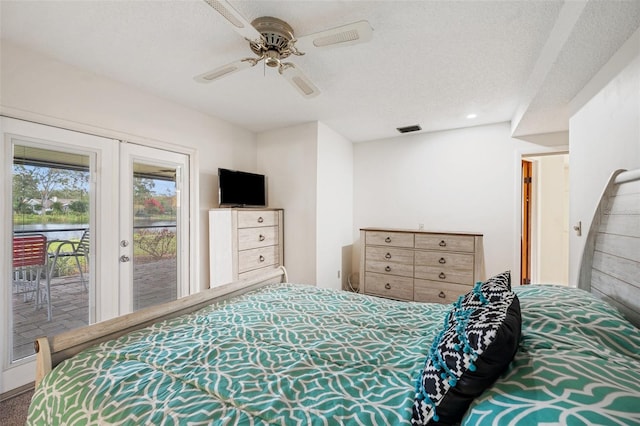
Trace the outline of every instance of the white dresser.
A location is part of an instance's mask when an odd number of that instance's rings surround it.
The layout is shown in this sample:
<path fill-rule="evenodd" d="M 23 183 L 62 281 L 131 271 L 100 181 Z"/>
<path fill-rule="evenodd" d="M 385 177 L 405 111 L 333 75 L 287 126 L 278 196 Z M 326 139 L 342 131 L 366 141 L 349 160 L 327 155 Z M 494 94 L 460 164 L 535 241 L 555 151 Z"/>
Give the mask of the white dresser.
<path fill-rule="evenodd" d="M 209 210 L 210 287 L 213 287 L 240 279 L 247 278 L 260 273 L 266 268 L 281 266 L 284 260 L 283 243 L 283 209 L 225 208 Z"/>
<path fill-rule="evenodd" d="M 475 282 L 484 279 L 484 268 L 482 234 L 470 233 L 451 233 L 375 228 L 362 228 L 361 234 L 360 285 L 361 291 L 366 294 L 396 299 L 424 302 L 449 303 L 456 301 L 459 296 L 471 290 Z"/>

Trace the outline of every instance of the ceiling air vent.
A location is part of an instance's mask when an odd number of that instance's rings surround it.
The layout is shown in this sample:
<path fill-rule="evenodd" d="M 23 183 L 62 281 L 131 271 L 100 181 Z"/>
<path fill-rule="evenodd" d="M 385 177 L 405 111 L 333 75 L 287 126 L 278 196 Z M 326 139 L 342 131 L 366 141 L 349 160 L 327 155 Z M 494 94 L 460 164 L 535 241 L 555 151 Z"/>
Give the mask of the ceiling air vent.
<path fill-rule="evenodd" d="M 406 133 L 413 132 L 421 130 L 421 127 L 418 125 L 410 125 L 412 126 L 400 127 L 396 129 L 401 133 Z"/>

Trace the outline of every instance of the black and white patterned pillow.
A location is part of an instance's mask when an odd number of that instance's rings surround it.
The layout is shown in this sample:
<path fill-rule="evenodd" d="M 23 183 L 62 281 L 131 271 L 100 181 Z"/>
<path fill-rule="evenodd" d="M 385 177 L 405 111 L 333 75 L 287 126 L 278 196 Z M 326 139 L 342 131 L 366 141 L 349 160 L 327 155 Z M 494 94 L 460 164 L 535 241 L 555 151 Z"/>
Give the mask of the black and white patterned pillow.
<path fill-rule="evenodd" d="M 501 292 L 501 298 L 494 295 L 484 295 L 481 284 L 475 286 L 471 293 L 475 293 L 473 297 L 462 296 L 447 315 L 445 326 L 433 343 L 423 369 L 416 382 L 416 396 L 414 401 L 412 423 L 417 425 L 436 424 L 454 424 L 460 422 L 470 403 L 495 381 L 506 368 L 515 354 L 520 339 L 521 325 L 520 305 L 517 296 L 511 291 Z M 464 306 L 463 300 L 471 302 Z"/>
<path fill-rule="evenodd" d="M 463 296 L 460 302 L 464 307 L 481 306 L 485 300 L 491 303 L 500 299 L 504 296 L 504 294 L 511 291 L 511 282 L 510 271 L 506 271 L 490 278 L 484 282 L 477 282 L 473 290 Z"/>

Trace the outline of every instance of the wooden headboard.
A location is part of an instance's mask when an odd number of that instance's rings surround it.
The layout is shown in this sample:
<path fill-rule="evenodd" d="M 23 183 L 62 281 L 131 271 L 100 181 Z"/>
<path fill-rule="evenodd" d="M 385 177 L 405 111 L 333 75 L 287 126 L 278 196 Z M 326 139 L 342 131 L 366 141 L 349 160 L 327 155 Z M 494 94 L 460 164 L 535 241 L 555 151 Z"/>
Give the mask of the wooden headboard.
<path fill-rule="evenodd" d="M 631 322 L 640 328 L 640 169 L 630 171 L 618 170 L 612 174 L 596 209 L 586 242 L 581 263 L 578 287 L 589 291 L 614 306 Z"/>

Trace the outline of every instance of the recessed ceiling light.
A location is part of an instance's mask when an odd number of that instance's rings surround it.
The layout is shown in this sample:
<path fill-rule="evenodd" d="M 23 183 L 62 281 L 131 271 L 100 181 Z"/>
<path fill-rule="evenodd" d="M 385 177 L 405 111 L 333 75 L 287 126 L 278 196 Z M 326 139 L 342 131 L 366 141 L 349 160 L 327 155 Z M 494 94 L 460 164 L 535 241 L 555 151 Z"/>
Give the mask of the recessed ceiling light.
<path fill-rule="evenodd" d="M 477 114 L 473 113 L 469 114 L 465 117 L 468 119 L 473 119 L 477 117 Z"/>

